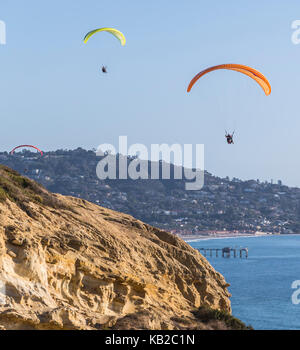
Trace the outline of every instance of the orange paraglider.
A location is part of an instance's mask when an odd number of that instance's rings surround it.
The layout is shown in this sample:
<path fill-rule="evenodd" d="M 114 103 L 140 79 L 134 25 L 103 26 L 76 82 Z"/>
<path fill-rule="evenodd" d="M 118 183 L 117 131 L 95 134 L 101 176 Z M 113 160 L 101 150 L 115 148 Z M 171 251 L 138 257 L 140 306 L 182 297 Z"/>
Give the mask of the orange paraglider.
<path fill-rule="evenodd" d="M 248 66 L 237 64 L 223 64 L 215 66 L 206 69 L 197 74 L 191 81 L 187 89 L 187 92 L 190 92 L 193 86 L 201 77 L 210 72 L 221 69 L 224 69 L 236 71 L 244 74 L 248 76 L 257 82 L 261 87 L 267 96 L 270 95 L 271 91 L 271 86 L 269 82 L 265 76 L 261 73 L 255 69 Z"/>

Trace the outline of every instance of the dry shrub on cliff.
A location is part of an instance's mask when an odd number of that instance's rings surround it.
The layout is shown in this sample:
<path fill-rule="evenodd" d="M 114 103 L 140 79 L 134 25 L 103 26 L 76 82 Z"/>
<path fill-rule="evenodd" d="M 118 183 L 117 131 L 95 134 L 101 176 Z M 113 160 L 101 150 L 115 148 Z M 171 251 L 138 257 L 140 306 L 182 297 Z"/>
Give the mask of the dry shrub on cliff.
<path fill-rule="evenodd" d="M 15 171 L 5 166 L 0 165 L 0 202 L 4 202 L 7 198 L 14 202 L 24 211 L 31 217 L 34 217 L 34 213 L 28 204 L 31 202 L 41 204 L 45 206 L 54 208 L 55 209 L 71 209 L 68 208 L 52 194 L 47 191 L 44 187 L 29 179 L 20 175 Z"/>
<path fill-rule="evenodd" d="M 207 306 L 202 306 L 198 308 L 198 309 L 194 314 L 197 319 L 206 324 L 211 323 L 218 323 L 221 325 L 223 324 L 225 328 L 233 330 L 250 330 L 254 329 L 250 326 L 245 325 L 244 323 L 230 314 L 226 312 L 221 310 L 213 309 Z"/>

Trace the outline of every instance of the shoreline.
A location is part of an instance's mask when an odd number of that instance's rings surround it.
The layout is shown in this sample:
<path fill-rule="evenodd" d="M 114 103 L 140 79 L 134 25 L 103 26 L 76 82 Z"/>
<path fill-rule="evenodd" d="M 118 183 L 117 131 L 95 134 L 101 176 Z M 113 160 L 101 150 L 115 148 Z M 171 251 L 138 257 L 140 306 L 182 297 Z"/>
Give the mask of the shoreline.
<path fill-rule="evenodd" d="M 224 239 L 233 238 L 246 238 L 257 237 L 274 236 L 274 234 L 262 233 L 258 234 L 252 233 L 254 234 L 248 233 L 223 233 L 225 234 L 207 235 L 179 235 L 177 236 L 186 242 L 190 242 L 204 240 Z"/>
<path fill-rule="evenodd" d="M 227 234 L 206 235 L 179 235 L 177 236 L 186 242 L 191 242 L 205 240 L 225 239 L 232 238 L 245 238 L 264 237 L 269 236 L 267 237 L 282 236 L 296 236 L 300 235 L 295 233 L 291 234 L 281 234 L 261 233 L 257 234 L 253 233 L 254 234 L 246 233 L 225 233 Z"/>

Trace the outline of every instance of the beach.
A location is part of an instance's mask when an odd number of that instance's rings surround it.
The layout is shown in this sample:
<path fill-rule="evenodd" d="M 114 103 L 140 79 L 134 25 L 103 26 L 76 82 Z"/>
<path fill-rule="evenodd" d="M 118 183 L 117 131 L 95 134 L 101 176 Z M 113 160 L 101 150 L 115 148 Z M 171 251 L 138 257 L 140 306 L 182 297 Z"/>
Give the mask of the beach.
<path fill-rule="evenodd" d="M 200 240 L 215 239 L 236 238 L 251 237 L 266 236 L 270 236 L 273 234 L 260 232 L 252 233 L 245 233 L 227 232 L 221 233 L 204 234 L 186 235 L 178 235 L 180 238 L 187 242 L 191 242 Z"/>

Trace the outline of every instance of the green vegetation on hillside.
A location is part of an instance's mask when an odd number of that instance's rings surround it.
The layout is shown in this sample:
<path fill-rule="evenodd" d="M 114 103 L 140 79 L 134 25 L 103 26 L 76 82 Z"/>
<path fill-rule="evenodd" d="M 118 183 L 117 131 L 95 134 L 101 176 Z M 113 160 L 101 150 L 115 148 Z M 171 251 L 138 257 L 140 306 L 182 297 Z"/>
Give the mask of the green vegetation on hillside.
<path fill-rule="evenodd" d="M 40 185 L 33 181 L 28 178 L 22 176 L 17 172 L 5 166 L 0 165 L 0 202 L 4 202 L 8 199 L 14 202 L 24 211 L 31 217 L 34 217 L 34 214 L 29 205 L 30 202 L 37 203 L 50 207 L 55 208 L 63 208 L 63 206 L 59 200 Z"/>
<path fill-rule="evenodd" d="M 250 326 L 245 325 L 242 321 L 234 317 L 230 314 L 226 312 L 219 310 L 213 309 L 207 306 L 202 306 L 198 308 L 198 309 L 194 314 L 197 319 L 206 324 L 214 322 L 220 322 L 224 324 L 228 329 L 233 330 L 252 330 L 254 329 Z"/>

